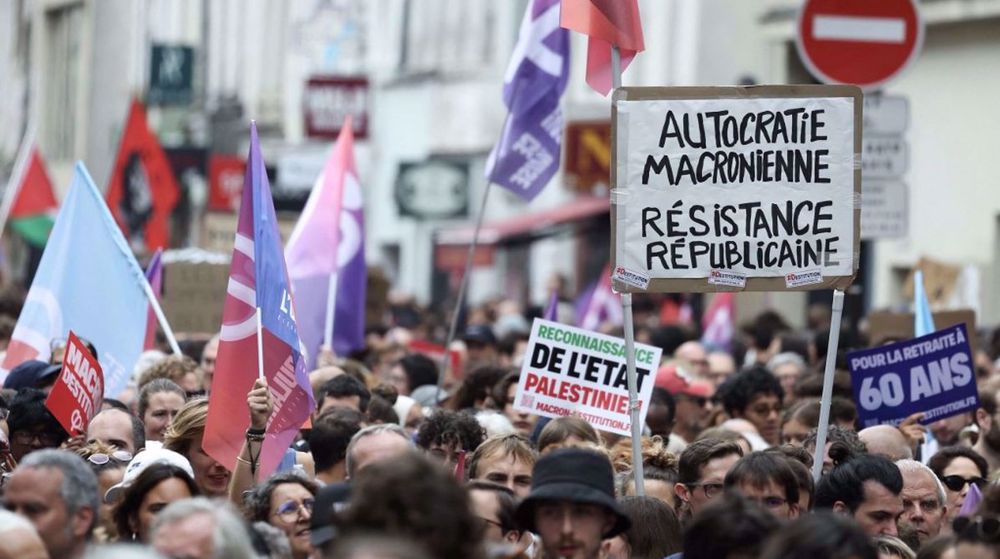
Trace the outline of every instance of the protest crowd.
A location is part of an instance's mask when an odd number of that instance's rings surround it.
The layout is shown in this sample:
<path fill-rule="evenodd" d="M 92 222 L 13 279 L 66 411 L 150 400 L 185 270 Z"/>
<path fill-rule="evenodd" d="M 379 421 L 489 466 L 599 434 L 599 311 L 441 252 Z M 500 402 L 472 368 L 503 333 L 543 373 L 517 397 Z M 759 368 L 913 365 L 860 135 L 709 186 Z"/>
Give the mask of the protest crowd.
<path fill-rule="evenodd" d="M 844 354 L 867 344 L 864 333 L 843 332 L 822 477 L 815 483 L 809 473 L 815 444 L 826 333 L 821 322 L 796 331 L 770 310 L 742 324 L 725 349 L 713 346 L 690 321 L 662 324 L 656 307 L 642 304 L 636 315 L 638 341 L 663 349 L 641 441 L 644 496 L 637 496 L 629 438 L 594 428 L 580 417 L 539 418 L 514 407 L 528 337 L 527 323 L 540 309 L 518 310 L 509 300 L 470 309 L 468 324 L 453 345 L 462 363 L 438 390 L 439 363 L 410 348 L 413 339 L 437 328 L 433 315 L 410 304 L 392 307 L 386 325 L 369 325 L 364 349 L 343 357 L 324 349 L 308 376 L 316 406 L 272 472 L 260 476 L 262 437 L 274 408 L 270 390 L 259 379 L 241 401 L 251 420 L 236 461 L 221 464 L 203 449 L 219 339 L 184 342 L 185 357 L 147 351 L 119 398 L 107 398 L 84 432 L 70 436 L 44 404 L 61 370 L 62 340 L 54 340 L 50 362 L 26 361 L 9 372 L 0 399 L 3 474 L 0 557 L 174 557 L 178 558 L 283 557 L 485 558 L 490 557 L 658 558 L 791 557 L 995 557 L 1000 545 L 1000 488 L 993 483 L 1000 466 L 999 383 L 995 338 L 982 337 L 975 358 L 980 408 L 922 425 L 919 413 L 898 424 L 860 428 Z M 18 301 L 9 289 L 2 307 L 16 312 Z"/>

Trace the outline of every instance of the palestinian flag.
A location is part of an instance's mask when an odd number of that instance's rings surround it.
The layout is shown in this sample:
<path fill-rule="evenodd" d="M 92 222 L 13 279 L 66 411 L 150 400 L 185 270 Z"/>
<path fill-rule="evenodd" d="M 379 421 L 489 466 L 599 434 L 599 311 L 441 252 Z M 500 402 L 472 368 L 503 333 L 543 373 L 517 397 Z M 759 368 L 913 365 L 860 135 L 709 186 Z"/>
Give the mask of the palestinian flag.
<path fill-rule="evenodd" d="M 27 243 L 38 248 L 44 247 L 53 226 L 58 207 L 58 203 L 54 194 L 52 183 L 46 171 L 44 163 L 36 147 L 31 145 L 27 160 L 19 177 L 13 177 L 9 187 L 14 198 L 11 204 L 8 218 L 11 228 L 24 238 Z"/>

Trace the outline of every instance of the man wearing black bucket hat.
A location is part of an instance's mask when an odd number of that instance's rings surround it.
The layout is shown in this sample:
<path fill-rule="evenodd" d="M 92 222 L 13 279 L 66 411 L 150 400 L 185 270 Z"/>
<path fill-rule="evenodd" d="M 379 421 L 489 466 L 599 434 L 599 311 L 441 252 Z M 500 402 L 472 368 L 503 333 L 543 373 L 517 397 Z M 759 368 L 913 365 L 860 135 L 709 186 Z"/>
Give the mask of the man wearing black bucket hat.
<path fill-rule="evenodd" d="M 554 451 L 541 458 L 534 466 L 531 493 L 519 504 L 516 516 L 521 529 L 537 533 L 541 538 L 546 559 L 593 559 L 598 557 L 602 540 L 626 531 L 631 525 L 629 518 L 623 513 L 615 499 L 611 464 L 607 458 L 591 451 L 569 448 Z"/>

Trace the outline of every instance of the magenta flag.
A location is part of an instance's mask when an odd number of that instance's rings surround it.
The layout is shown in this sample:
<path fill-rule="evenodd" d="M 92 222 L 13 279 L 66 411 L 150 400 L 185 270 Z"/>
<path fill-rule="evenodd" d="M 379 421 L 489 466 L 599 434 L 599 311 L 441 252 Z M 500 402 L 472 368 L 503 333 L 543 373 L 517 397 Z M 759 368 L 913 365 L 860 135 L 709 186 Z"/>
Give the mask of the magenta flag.
<path fill-rule="evenodd" d="M 256 126 L 251 124 L 251 141 L 224 308 L 216 366 L 202 448 L 210 456 L 227 467 L 233 467 L 242 447 L 250 420 L 246 397 L 258 376 L 258 349 L 257 312 L 260 311 L 263 370 L 273 400 L 274 410 L 268 422 L 260 457 L 259 478 L 264 479 L 274 471 L 315 404 L 301 354 L 293 302 L 269 184 L 260 148 Z"/>
<path fill-rule="evenodd" d="M 163 275 L 162 256 L 162 249 L 158 248 L 148 263 L 145 274 L 155 296 L 159 299 L 162 294 Z M 143 350 L 150 350 L 155 348 L 155 336 L 157 329 L 157 319 L 151 303 L 147 312 L 147 324 Z"/>
<path fill-rule="evenodd" d="M 313 187 L 306 205 L 289 239 L 285 252 L 299 313 L 297 319 L 301 339 L 309 358 L 309 368 L 314 367 L 317 355 L 327 336 L 327 314 L 332 280 L 336 289 L 333 319 L 332 346 L 336 355 L 345 356 L 364 347 L 365 309 L 367 273 L 364 250 L 364 222 L 363 199 L 357 175 L 354 153 L 354 138 L 351 121 L 348 117 L 320 176 Z"/>

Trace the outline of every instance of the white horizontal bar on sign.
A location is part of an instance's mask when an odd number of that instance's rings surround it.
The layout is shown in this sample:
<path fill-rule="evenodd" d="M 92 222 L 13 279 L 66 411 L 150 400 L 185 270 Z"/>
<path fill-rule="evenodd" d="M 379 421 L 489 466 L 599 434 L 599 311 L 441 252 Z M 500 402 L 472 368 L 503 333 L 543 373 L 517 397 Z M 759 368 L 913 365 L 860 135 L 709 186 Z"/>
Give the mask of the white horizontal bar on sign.
<path fill-rule="evenodd" d="M 898 18 L 851 16 L 816 15 L 813 22 L 813 38 L 826 40 L 889 43 L 897 44 L 905 42 L 906 28 L 905 20 Z"/>

